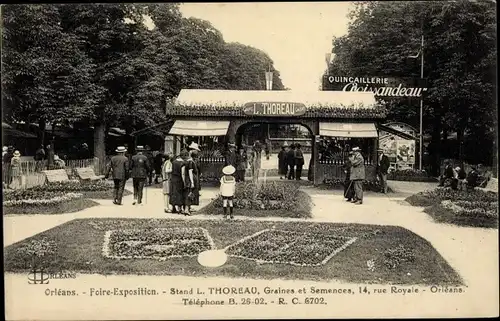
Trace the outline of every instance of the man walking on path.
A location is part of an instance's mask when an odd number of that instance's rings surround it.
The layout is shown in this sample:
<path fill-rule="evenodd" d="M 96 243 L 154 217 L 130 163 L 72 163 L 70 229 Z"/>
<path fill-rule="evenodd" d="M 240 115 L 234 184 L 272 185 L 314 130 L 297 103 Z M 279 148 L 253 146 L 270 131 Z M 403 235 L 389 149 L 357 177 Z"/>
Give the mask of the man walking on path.
<path fill-rule="evenodd" d="M 293 144 L 291 144 L 290 149 L 287 153 L 287 154 L 286 158 L 289 171 L 288 169 L 288 174 L 287 176 L 288 180 L 293 180 L 295 177 L 295 145 Z"/>
<path fill-rule="evenodd" d="M 138 204 L 142 204 L 143 189 L 151 169 L 151 166 L 147 157 L 143 154 L 144 148 L 143 146 L 137 146 L 136 150 L 137 154 L 133 156 L 130 162 L 130 166 L 131 176 L 133 179 L 134 196 L 134 200 L 133 205 Z"/>
<path fill-rule="evenodd" d="M 355 194 L 355 198 L 352 202 L 357 205 L 363 204 L 363 188 L 362 183 L 365 178 L 365 174 L 364 159 L 360 152 L 360 148 L 355 146 L 352 150 L 354 154 L 348 158 L 351 164 L 351 169 L 350 178 L 352 182 L 353 180 Z"/>
<path fill-rule="evenodd" d="M 116 148 L 117 155 L 112 157 L 105 176 L 106 180 L 112 171 L 112 173 L 114 184 L 114 197 L 113 204 L 118 205 L 122 205 L 122 200 L 125 183 L 129 176 L 129 160 L 125 155 L 126 149 L 123 145 Z"/>
<path fill-rule="evenodd" d="M 390 162 L 388 156 L 384 154 L 384 150 L 379 148 L 378 151 L 379 151 L 378 168 L 378 173 L 380 180 L 382 188 L 381 192 L 383 193 L 387 193 L 387 178 L 388 170 L 390 166 Z"/>

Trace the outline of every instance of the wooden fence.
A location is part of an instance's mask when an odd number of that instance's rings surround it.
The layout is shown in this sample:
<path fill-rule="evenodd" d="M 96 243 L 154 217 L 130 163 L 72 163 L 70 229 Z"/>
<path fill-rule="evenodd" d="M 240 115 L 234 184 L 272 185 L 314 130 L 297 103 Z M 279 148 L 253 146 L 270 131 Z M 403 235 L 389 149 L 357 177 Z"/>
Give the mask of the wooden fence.
<path fill-rule="evenodd" d="M 40 161 L 36 161 L 32 160 L 28 161 L 22 161 L 20 164 L 20 168 L 21 176 L 20 181 L 12 176 L 11 166 L 3 163 L 2 178 L 3 183 L 13 188 L 28 188 L 36 186 L 44 185 L 46 180 L 45 174 L 43 172 L 44 170 L 65 169 L 68 175 L 69 179 L 77 179 L 76 168 L 92 167 L 97 174 L 103 173 L 105 164 L 102 166 L 97 158 L 90 159 L 66 160 L 64 166 L 52 165 L 49 167 L 46 160 Z"/>

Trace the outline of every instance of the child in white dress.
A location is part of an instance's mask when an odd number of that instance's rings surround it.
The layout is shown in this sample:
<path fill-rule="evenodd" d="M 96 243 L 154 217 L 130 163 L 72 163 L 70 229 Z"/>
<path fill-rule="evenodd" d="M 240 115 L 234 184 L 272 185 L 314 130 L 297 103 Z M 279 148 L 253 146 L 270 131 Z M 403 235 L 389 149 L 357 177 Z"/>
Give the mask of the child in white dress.
<path fill-rule="evenodd" d="M 236 169 L 231 165 L 228 166 L 225 166 L 222 170 L 223 174 L 224 174 L 220 180 L 221 185 L 220 187 L 220 191 L 223 201 L 224 219 L 228 218 L 227 217 L 228 206 L 229 204 L 229 211 L 231 220 L 234 218 L 233 213 L 233 200 L 235 192 L 236 180 L 233 175 Z"/>

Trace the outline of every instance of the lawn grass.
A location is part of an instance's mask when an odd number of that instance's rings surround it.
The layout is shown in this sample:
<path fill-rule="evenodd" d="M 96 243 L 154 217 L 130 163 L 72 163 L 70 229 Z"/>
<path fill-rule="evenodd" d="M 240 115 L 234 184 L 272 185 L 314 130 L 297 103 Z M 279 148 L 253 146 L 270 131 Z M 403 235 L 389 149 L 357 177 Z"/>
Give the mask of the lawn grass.
<path fill-rule="evenodd" d="M 283 209 L 271 209 L 267 210 L 249 209 L 242 209 L 234 208 L 234 215 L 239 216 L 239 215 L 251 217 L 277 217 L 300 218 L 312 218 L 312 201 L 310 196 L 306 192 L 298 190 L 296 197 L 296 205 L 293 210 Z M 201 214 L 206 215 L 223 215 L 223 208 L 217 205 L 218 201 L 214 200 L 198 211 L 193 213 L 193 215 L 197 215 Z"/>
<path fill-rule="evenodd" d="M 3 206 L 3 215 L 12 214 L 61 214 L 77 212 L 82 210 L 88 208 L 99 205 L 99 203 L 89 199 L 82 198 L 78 198 L 67 201 L 54 204 L 39 204 L 27 205 L 27 204 L 11 206 Z"/>
<path fill-rule="evenodd" d="M 151 275 L 175 275 L 241 277 L 267 279 L 297 279 L 322 281 L 334 279 L 359 283 L 421 285 L 463 285 L 461 278 L 447 263 L 428 241 L 401 227 L 346 224 L 295 222 L 200 220 L 168 219 L 126 219 L 95 218 L 74 220 L 4 248 L 4 269 L 8 272 L 26 272 L 26 257 L 20 249 L 34 240 L 54 241 L 57 245 L 56 254 L 49 262 L 48 269 L 71 271 L 80 273 Z M 164 261 L 152 259 L 125 259 L 119 260 L 104 257 L 102 253 L 104 236 L 108 230 L 169 228 L 173 227 L 200 227 L 206 229 L 214 241 L 215 247 L 221 249 L 247 236 L 262 230 L 274 228 L 278 230 L 308 232 L 315 235 L 324 233 L 330 236 L 357 237 L 357 241 L 320 266 L 294 266 L 286 264 L 263 264 L 243 258 L 229 257 L 227 262 L 222 267 L 209 268 L 199 265 L 196 257 L 169 258 Z M 392 269 L 383 264 L 386 250 L 397 248 L 400 244 L 414 251 L 415 257 L 413 263 L 402 263 L 399 267 Z M 370 271 L 367 266 L 367 260 L 375 260 L 375 270 Z"/>

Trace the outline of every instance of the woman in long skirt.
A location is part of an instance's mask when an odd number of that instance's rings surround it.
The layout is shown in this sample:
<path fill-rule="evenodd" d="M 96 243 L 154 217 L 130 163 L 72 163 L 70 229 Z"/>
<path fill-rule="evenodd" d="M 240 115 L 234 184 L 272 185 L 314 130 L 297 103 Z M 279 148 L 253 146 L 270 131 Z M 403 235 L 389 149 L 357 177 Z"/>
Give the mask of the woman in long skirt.
<path fill-rule="evenodd" d="M 181 213 L 184 205 L 184 195 L 183 197 L 184 188 L 183 173 L 184 161 L 183 157 L 187 157 L 188 154 L 187 151 L 182 151 L 181 154 L 176 157 L 172 163 L 172 169 L 170 181 L 169 200 L 173 208 L 173 213 Z"/>
<path fill-rule="evenodd" d="M 351 164 L 349 160 L 350 159 L 346 159 L 343 166 L 345 174 L 346 174 L 344 182 L 344 199 L 345 197 L 347 202 L 351 201 L 354 197 L 355 196 L 353 182 L 350 180 Z M 353 153 L 351 152 L 348 154 L 350 155 Z"/>
<path fill-rule="evenodd" d="M 171 181 L 172 165 L 171 158 L 172 160 L 172 155 L 168 154 L 170 155 L 166 155 L 166 160 L 165 160 L 161 169 L 161 173 L 163 185 L 164 205 L 164 212 L 167 213 L 173 213 L 170 209 L 170 204 L 169 197 L 171 189 Z"/>
<path fill-rule="evenodd" d="M 199 193 L 200 189 L 199 174 L 199 169 L 197 165 L 192 156 L 193 151 L 189 155 L 185 162 L 184 167 L 184 204 L 185 206 L 184 211 L 184 215 L 191 215 L 191 206 L 195 205 L 199 205 Z"/>

